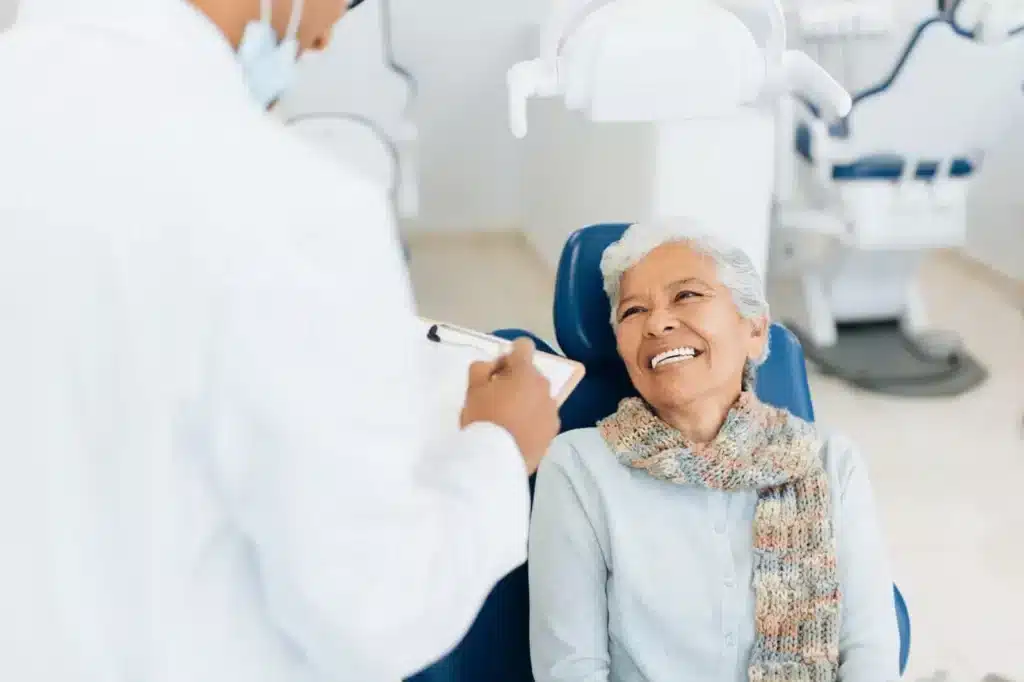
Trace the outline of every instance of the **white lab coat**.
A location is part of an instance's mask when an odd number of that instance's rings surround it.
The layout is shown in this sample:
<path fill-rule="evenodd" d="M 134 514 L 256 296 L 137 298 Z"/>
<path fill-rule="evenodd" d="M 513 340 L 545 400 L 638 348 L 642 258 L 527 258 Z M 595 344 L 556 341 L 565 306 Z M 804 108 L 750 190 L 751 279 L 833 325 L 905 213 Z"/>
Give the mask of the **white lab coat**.
<path fill-rule="evenodd" d="M 419 388 L 411 297 L 384 192 L 314 153 L 252 103 L 231 50 L 214 26 L 183 2 L 124 3 L 108 15 L 87 4 L 62 16 L 26 13 L 23 24 L 0 38 L 0 542 L 0 679 L 30 682 L 277 682 L 398 680 L 439 658 L 462 637 L 493 584 L 525 559 L 529 503 L 526 472 L 512 437 L 494 424 L 475 425 L 428 453 L 421 444 L 427 394 Z"/>

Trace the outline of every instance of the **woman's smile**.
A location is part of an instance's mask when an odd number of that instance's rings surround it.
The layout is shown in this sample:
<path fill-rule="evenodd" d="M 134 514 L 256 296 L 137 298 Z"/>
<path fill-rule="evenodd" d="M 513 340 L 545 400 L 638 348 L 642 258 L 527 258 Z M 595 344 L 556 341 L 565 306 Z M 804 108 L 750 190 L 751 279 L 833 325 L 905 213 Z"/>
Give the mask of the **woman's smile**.
<path fill-rule="evenodd" d="M 652 371 L 656 371 L 660 369 L 666 369 L 674 365 L 678 365 L 701 356 L 703 351 L 687 346 L 682 346 L 660 352 L 650 357 L 646 364 Z"/>

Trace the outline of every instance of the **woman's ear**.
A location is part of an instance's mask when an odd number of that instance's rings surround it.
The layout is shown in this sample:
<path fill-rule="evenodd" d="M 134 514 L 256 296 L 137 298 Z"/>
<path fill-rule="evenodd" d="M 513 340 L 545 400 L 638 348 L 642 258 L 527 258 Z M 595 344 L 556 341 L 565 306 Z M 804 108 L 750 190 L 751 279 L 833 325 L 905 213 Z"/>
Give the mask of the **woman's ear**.
<path fill-rule="evenodd" d="M 747 353 L 748 358 L 758 364 L 764 356 L 768 344 L 770 329 L 770 322 L 767 316 L 762 316 L 749 319 L 750 327 L 751 331 Z"/>

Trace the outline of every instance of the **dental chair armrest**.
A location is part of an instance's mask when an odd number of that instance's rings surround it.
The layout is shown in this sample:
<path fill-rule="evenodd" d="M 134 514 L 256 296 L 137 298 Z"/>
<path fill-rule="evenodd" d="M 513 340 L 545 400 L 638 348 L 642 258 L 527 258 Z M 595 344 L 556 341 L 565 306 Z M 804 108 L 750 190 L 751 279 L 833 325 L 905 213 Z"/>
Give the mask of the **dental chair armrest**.
<path fill-rule="evenodd" d="M 512 134 L 519 139 L 524 138 L 528 131 L 528 100 L 533 97 L 548 97 L 557 94 L 559 90 L 559 75 L 556 67 L 540 59 L 535 59 L 515 64 L 508 72 L 507 79 L 509 124 Z"/>

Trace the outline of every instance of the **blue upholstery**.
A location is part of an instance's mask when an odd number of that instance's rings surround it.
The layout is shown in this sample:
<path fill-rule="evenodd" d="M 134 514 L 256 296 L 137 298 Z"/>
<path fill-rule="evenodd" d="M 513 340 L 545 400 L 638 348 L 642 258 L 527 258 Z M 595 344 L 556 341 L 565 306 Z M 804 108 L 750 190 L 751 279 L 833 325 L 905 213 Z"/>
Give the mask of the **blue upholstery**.
<path fill-rule="evenodd" d="M 830 125 L 829 132 L 830 137 L 845 139 L 851 134 L 851 124 L 860 103 L 887 91 L 897 79 L 911 53 L 928 28 L 937 24 L 949 24 L 957 34 L 971 40 L 972 35 L 952 22 L 948 15 L 941 15 L 924 20 L 914 32 L 900 58 L 887 78 L 877 85 L 862 91 L 853 96 L 853 106 L 847 117 Z M 904 164 L 903 155 L 896 153 L 874 155 L 846 163 L 833 165 L 831 177 L 837 181 L 874 180 L 898 180 L 901 176 Z M 795 151 L 808 162 L 814 161 L 810 130 L 806 123 L 797 124 L 795 135 Z M 971 175 L 976 169 L 977 164 L 966 158 L 958 158 L 953 161 L 950 171 L 951 177 L 965 177 Z M 919 162 L 914 175 L 919 180 L 933 180 L 939 167 L 939 161 Z M 819 110 L 811 102 L 804 100 L 805 105 L 816 116 L 820 116 Z"/>
<path fill-rule="evenodd" d="M 896 180 L 901 179 L 905 161 L 900 155 L 874 155 L 846 163 L 833 164 L 831 177 L 838 181 L 865 180 Z M 801 123 L 796 128 L 795 146 L 797 153 L 807 161 L 814 162 L 810 130 L 806 123 Z M 969 176 L 976 170 L 976 165 L 967 159 L 959 158 L 954 160 L 950 170 L 950 175 L 957 178 Z M 931 161 L 918 162 L 915 174 L 916 180 L 933 180 L 939 167 L 939 162 Z"/>
<path fill-rule="evenodd" d="M 615 350 L 615 341 L 609 324 L 610 308 L 602 286 L 598 265 L 604 249 L 620 237 L 626 224 L 592 226 L 576 232 L 568 241 L 563 252 L 556 283 L 555 316 L 556 335 L 565 354 L 585 364 L 588 374 L 560 410 L 563 431 L 589 427 L 613 412 L 621 398 L 635 393 Z M 491 593 L 466 637 L 452 653 L 429 669 L 411 678 L 409 682 L 532 682 L 529 647 L 529 599 L 527 569 L 524 565 L 504 578 Z M 808 421 L 814 418 L 803 353 L 798 341 L 787 329 L 774 324 L 771 331 L 772 354 L 759 373 L 758 394 L 766 402 L 784 407 Z M 901 640 L 900 669 L 902 674 L 909 650 L 909 618 L 903 598 L 894 587 Z M 549 345 L 529 332 L 505 328 L 494 333 L 506 339 L 532 338 L 540 351 L 553 352 Z"/>

